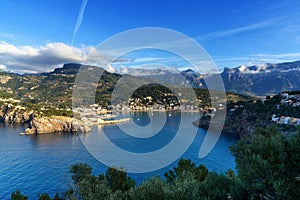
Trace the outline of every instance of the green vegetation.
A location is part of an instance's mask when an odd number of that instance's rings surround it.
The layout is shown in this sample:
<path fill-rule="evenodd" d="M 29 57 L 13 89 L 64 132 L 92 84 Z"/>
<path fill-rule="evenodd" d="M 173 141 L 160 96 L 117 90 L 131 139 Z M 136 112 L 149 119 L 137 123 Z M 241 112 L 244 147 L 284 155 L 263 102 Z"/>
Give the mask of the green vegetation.
<path fill-rule="evenodd" d="M 244 138 L 238 142 L 236 146 L 232 147 L 232 152 L 236 159 L 238 176 L 245 186 L 246 189 L 253 198 L 258 199 L 299 199 L 300 195 L 300 168 L 299 164 L 300 162 L 300 133 L 290 138 L 284 137 L 276 127 L 272 126 L 265 129 L 257 129 L 251 140 L 248 138 Z"/>
<path fill-rule="evenodd" d="M 34 111 L 35 115 L 35 117 L 44 116 L 48 116 L 48 117 L 53 115 L 62 116 L 66 116 L 71 117 L 73 116 L 73 112 L 70 110 L 56 108 L 50 107 L 52 106 L 47 106 L 39 104 L 35 104 L 26 102 L 20 104 L 26 108 L 26 111 Z"/>
<path fill-rule="evenodd" d="M 209 172 L 205 166 L 201 165 L 198 166 L 189 160 L 182 159 L 174 169 L 165 173 L 165 178 L 153 177 L 136 186 L 134 181 L 128 176 L 126 172 L 113 168 L 108 168 L 107 173 L 96 176 L 92 174 L 92 168 L 85 164 L 76 164 L 72 166 L 70 170 L 74 184 L 74 187 L 63 193 L 61 198 L 58 194 L 53 199 L 84 199 L 88 200 L 105 199 L 134 199 L 148 200 L 202 199 L 299 199 L 300 195 L 300 133 L 291 137 L 284 137 L 280 132 L 277 127 L 272 126 L 265 129 L 258 128 L 252 138 L 243 138 L 235 145 L 230 148 L 236 159 L 237 167 L 237 175 L 231 169 L 224 173 Z M 21 191 L 17 191 L 12 194 L 12 200 L 21 199 L 28 199 L 19 192 Z M 41 199 L 51 199 L 46 193 L 38 196 Z"/>
<path fill-rule="evenodd" d="M 141 105 L 152 105 L 156 103 L 163 105 L 168 105 L 172 102 L 175 106 L 180 104 L 177 97 L 178 93 L 185 94 L 184 98 L 187 98 L 184 100 L 188 100 L 188 104 L 193 104 L 203 108 L 207 107 L 211 107 L 211 101 L 210 94 L 208 89 L 194 88 L 192 93 L 189 89 L 185 88 L 176 88 L 175 87 L 176 91 L 172 91 L 168 88 L 164 86 L 157 84 L 146 84 L 136 90 L 132 95 L 133 100 L 138 98 L 141 99 Z M 244 95 L 236 94 L 227 91 L 226 96 L 227 103 L 245 102 L 252 101 L 256 100 L 256 98 Z M 195 98 L 194 100 L 192 94 L 193 93 L 197 96 L 198 102 L 195 102 Z M 217 99 L 216 101 L 220 103 L 224 103 L 224 99 Z M 152 101 L 150 102 L 145 98 L 149 96 L 152 97 Z M 219 92 L 215 91 L 213 92 L 216 94 Z"/>
<path fill-rule="evenodd" d="M 26 200 L 29 198 L 27 196 L 23 195 L 22 194 L 19 190 L 17 190 L 11 194 L 11 199 L 14 200 Z"/>
<path fill-rule="evenodd" d="M 14 98 L 14 95 L 5 91 L 0 91 L 0 98 Z"/>
<path fill-rule="evenodd" d="M 9 107 L 6 102 L 6 105 L 5 103 L 0 101 L 0 109 L 4 109 L 6 113 L 9 110 L 13 110 L 15 107 L 19 105 L 25 108 L 25 109 L 18 112 L 31 112 L 33 111 L 35 117 L 39 117 L 60 116 L 64 116 L 71 117 L 73 116 L 73 112 L 70 110 L 62 109 L 58 108 L 54 108 L 50 106 L 44 106 L 39 104 L 35 104 L 27 102 L 23 103 L 9 103 L 12 105 Z"/>
<path fill-rule="evenodd" d="M 272 97 L 268 96 L 264 100 L 248 101 L 240 101 L 229 103 L 227 106 L 228 110 L 225 123 L 229 129 L 227 130 L 231 131 L 234 130 L 237 134 L 241 136 L 245 134 L 252 134 L 257 127 L 266 127 L 271 124 L 278 123 L 271 120 L 273 115 L 278 118 L 283 117 L 300 118 L 300 106 L 294 106 L 292 101 L 290 98 L 288 101 L 280 94 L 279 94 Z M 281 120 L 278 124 L 280 130 L 286 134 L 293 134 L 297 132 L 297 126 L 296 121 L 292 121 L 294 123 L 286 124 Z M 298 102 L 299 100 L 294 99 L 294 102 Z M 297 120 L 296 118 L 292 120 Z M 299 94 L 299 90 L 297 93 Z"/>
<path fill-rule="evenodd" d="M 245 109 L 250 110 L 254 113 L 260 114 L 259 115 L 263 118 L 270 118 L 274 114 L 280 116 L 287 116 L 296 117 L 300 118 L 300 106 L 296 106 L 294 107 L 290 105 L 282 104 L 281 103 L 282 98 L 281 94 L 277 94 L 279 95 L 275 95 L 272 97 L 267 96 L 266 100 L 264 102 L 260 100 L 258 100 L 254 102 L 241 101 L 234 104 L 242 105 L 244 107 L 240 108 L 239 108 L 241 112 Z M 233 107 L 234 103 L 230 105 L 231 109 Z"/>
<path fill-rule="evenodd" d="M 7 77 L 7 81 L 0 83 L 0 97 L 12 97 L 21 100 L 22 103 L 26 103 L 37 104 L 41 106 L 49 106 L 53 108 L 72 108 L 72 97 L 73 87 L 77 72 L 81 65 L 70 63 L 72 64 L 67 64 L 62 68 L 56 68 L 53 72 L 36 75 L 32 75 L 28 74 L 22 75 L 1 72 L 0 75 Z M 99 68 L 91 66 L 86 66 L 87 68 L 92 70 L 93 72 L 97 70 L 104 73 L 99 81 L 96 89 L 95 102 L 103 106 L 108 106 L 111 102 L 111 96 L 116 84 L 121 78 L 127 80 L 126 84 L 121 84 L 117 86 L 123 91 L 127 90 L 130 88 L 136 88 L 140 85 L 146 85 L 139 88 L 132 96 L 136 98 L 139 97 L 152 96 L 154 102 L 162 102 L 165 93 L 169 93 L 171 91 L 166 87 L 155 84 L 149 84 L 147 80 L 127 75 L 121 75 L 104 71 Z M 204 89 L 195 89 L 195 93 L 201 101 L 203 106 L 210 106 L 210 100 L 208 90 Z M 228 93 L 227 98 L 229 102 L 243 101 L 251 98 L 245 96 L 232 93 Z M 95 78 L 99 79 L 101 77 L 92 77 L 88 80 Z M 176 97 L 167 97 L 169 98 L 176 99 Z M 96 76 L 97 73 L 91 73 Z M 127 99 L 123 101 L 129 101 Z"/>

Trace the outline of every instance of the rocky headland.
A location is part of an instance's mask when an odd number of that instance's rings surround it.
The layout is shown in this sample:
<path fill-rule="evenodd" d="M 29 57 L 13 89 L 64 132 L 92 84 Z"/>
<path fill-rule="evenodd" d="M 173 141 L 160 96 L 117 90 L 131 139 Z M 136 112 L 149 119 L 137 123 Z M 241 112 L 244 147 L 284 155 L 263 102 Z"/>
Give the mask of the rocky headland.
<path fill-rule="evenodd" d="M 223 131 L 229 133 L 236 134 L 239 136 L 252 135 L 257 127 L 260 127 L 258 126 L 264 127 L 268 126 L 271 122 L 260 118 L 257 113 L 252 112 L 248 110 L 244 109 L 241 113 L 229 112 L 227 112 L 223 129 Z M 212 115 L 208 115 L 204 114 L 201 118 L 193 122 L 193 126 L 194 125 L 201 128 L 208 129 L 211 119 Z M 213 116 L 217 118 L 218 117 L 218 113 L 216 112 Z"/>
<path fill-rule="evenodd" d="M 74 119 L 70 117 L 58 116 L 52 116 L 50 117 L 45 117 L 35 118 L 34 117 L 32 121 L 30 121 L 29 127 L 25 130 L 25 134 L 27 135 L 32 134 L 40 134 L 47 133 L 62 132 L 60 133 L 67 132 L 71 133 L 82 132 L 89 132 L 90 128 L 79 121 Z"/>
<path fill-rule="evenodd" d="M 0 108 L 0 121 L 4 122 L 13 123 L 28 123 L 28 128 L 26 128 L 25 133 L 26 135 L 35 134 L 41 134 L 58 132 L 65 133 L 65 132 L 72 133 L 80 132 L 85 133 L 90 131 L 90 128 L 80 121 L 70 117 L 60 116 L 49 116 L 35 117 L 33 110 L 29 111 L 23 107 L 19 106 L 13 106 L 5 105 Z"/>

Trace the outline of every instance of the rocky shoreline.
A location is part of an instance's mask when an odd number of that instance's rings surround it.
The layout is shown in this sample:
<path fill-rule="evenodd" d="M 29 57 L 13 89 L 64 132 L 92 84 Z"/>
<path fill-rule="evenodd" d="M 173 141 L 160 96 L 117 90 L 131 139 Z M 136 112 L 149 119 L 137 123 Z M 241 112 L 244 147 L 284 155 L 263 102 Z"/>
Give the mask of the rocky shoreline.
<path fill-rule="evenodd" d="M 15 123 L 28 123 L 31 121 L 32 121 L 34 114 L 33 116 L 33 111 L 27 111 L 22 107 L 21 106 L 11 107 L 7 105 L 0 107 L 0 121 L 4 122 Z"/>
<path fill-rule="evenodd" d="M 258 117 L 254 115 L 256 114 L 249 111 L 245 110 L 240 114 L 238 114 L 238 115 L 233 112 L 227 112 L 223 129 L 224 132 L 235 134 L 241 137 L 246 135 L 249 136 L 253 135 L 254 131 L 255 131 L 256 127 L 260 126 L 265 127 L 270 124 L 269 122 L 265 121 L 253 120 L 249 120 L 254 118 L 258 118 Z M 193 122 L 193 125 L 197 127 L 202 128 L 208 130 L 211 118 L 211 116 L 210 115 L 206 115 L 204 114 L 201 118 Z M 219 113 L 215 113 L 213 117 L 217 117 Z"/>
<path fill-rule="evenodd" d="M 23 123 L 21 124 L 29 123 L 28 129 L 26 127 L 25 133 L 26 135 L 51 133 L 60 132 L 77 133 L 75 132 L 88 133 L 91 129 L 79 120 L 74 119 L 70 117 L 59 116 L 41 117 L 34 117 L 34 111 L 29 111 L 19 106 L 12 107 L 5 105 L 0 108 L 0 122 L 17 123 Z"/>
<path fill-rule="evenodd" d="M 56 132 L 67 132 L 72 133 L 81 132 L 85 133 L 90 131 L 90 128 L 81 123 L 78 122 L 80 121 L 75 121 L 73 118 L 61 116 L 50 116 L 52 117 L 48 117 L 34 118 L 29 124 L 29 128 L 26 129 L 25 132 L 26 135 L 35 134 L 53 133 Z"/>
<path fill-rule="evenodd" d="M 41 134 L 59 132 L 78 133 L 76 132 L 87 133 L 92 129 L 86 124 L 80 120 L 69 117 L 61 116 L 55 116 L 55 115 L 48 117 L 44 116 L 40 117 L 35 117 L 34 111 L 26 109 L 20 106 L 13 106 L 5 105 L 0 108 L 0 122 L 16 123 L 20 123 L 24 124 L 27 123 L 30 125 L 26 129 L 24 134 L 28 135 L 33 134 Z M 237 114 L 234 112 L 227 112 L 224 125 L 223 131 L 241 136 L 246 135 L 251 135 L 254 133 L 256 126 L 261 126 L 265 127 L 268 125 L 265 120 L 259 120 L 255 113 L 245 110 L 241 113 Z M 194 125 L 201 128 L 208 129 L 212 115 L 208 115 L 204 114 L 201 118 L 193 122 L 193 126 Z M 217 111 L 212 117 L 218 117 Z M 102 121 L 106 123 L 104 124 L 108 124 L 111 122 Z M 257 120 L 249 120 L 254 118 Z M 124 119 L 125 122 L 128 119 Z"/>

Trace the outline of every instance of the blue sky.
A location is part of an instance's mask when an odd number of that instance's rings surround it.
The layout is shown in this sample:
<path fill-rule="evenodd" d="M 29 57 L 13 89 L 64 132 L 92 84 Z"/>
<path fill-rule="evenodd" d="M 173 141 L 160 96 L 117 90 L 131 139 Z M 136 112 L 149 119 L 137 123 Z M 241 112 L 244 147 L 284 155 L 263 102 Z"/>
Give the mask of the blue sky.
<path fill-rule="evenodd" d="M 0 69 L 21 72 L 30 72 L 47 71 L 64 62 L 72 61 L 77 62 L 85 62 L 86 54 L 101 42 L 115 34 L 130 29 L 144 27 L 162 27 L 172 29 L 183 33 L 199 42 L 207 51 L 220 69 L 224 67 L 234 67 L 244 64 L 248 65 L 267 62 L 274 63 L 286 61 L 300 60 L 300 1 L 295 0 L 283 1 L 275 0 L 245 1 L 187 0 L 183 1 L 161 0 L 144 0 L 136 1 L 130 0 L 30 0 L 11 0 L 9 1 L 0 1 Z M 153 51 L 153 55 L 146 53 L 131 54 L 132 59 L 150 58 L 162 56 L 159 52 Z M 138 64 L 133 62 L 123 63 L 127 66 Z M 186 63 L 178 64 L 178 67 L 185 67 Z M 166 64 L 172 65 L 172 61 Z"/>

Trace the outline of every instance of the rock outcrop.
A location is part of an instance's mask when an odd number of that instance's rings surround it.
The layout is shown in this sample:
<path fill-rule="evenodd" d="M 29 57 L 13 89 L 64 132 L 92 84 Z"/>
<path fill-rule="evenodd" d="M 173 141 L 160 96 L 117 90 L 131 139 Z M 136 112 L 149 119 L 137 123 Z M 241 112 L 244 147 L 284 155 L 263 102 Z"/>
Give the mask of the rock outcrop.
<path fill-rule="evenodd" d="M 251 112 L 245 109 L 241 114 L 236 114 L 233 112 L 228 112 L 226 116 L 224 125 L 223 130 L 225 132 L 236 134 L 240 136 L 247 135 L 252 135 L 257 127 L 260 126 L 265 127 L 270 124 L 270 121 L 262 120 L 254 113 Z M 200 119 L 193 122 L 194 125 L 201 128 L 208 129 L 210 123 L 211 117 L 206 115 L 203 115 Z M 216 112 L 215 116 L 219 115 Z"/>
<path fill-rule="evenodd" d="M 25 134 L 29 135 L 30 134 L 39 134 L 59 132 L 63 132 L 76 133 L 74 132 L 86 133 L 91 131 L 90 127 L 86 125 L 82 122 L 78 120 L 73 119 L 70 117 L 59 116 L 41 117 L 37 117 L 39 118 L 34 117 L 34 111 L 27 111 L 24 107 L 20 106 L 14 106 L 7 104 L 0 107 L 0 122 L 17 123 L 29 123 L 29 127 L 25 130 Z"/>
<path fill-rule="evenodd" d="M 0 121 L 14 123 L 29 123 L 33 118 L 33 111 L 26 111 L 23 107 L 19 106 L 13 106 L 5 105 L 0 108 Z"/>
<path fill-rule="evenodd" d="M 81 132 L 85 133 L 90 131 L 91 129 L 87 126 L 80 122 L 69 117 L 57 116 L 53 116 L 49 117 L 45 117 L 35 118 L 30 122 L 29 128 L 25 129 L 25 134 L 29 135 L 30 134 L 42 134 L 47 133 L 62 132 L 60 133 L 66 132 L 73 133 L 77 132 Z"/>

